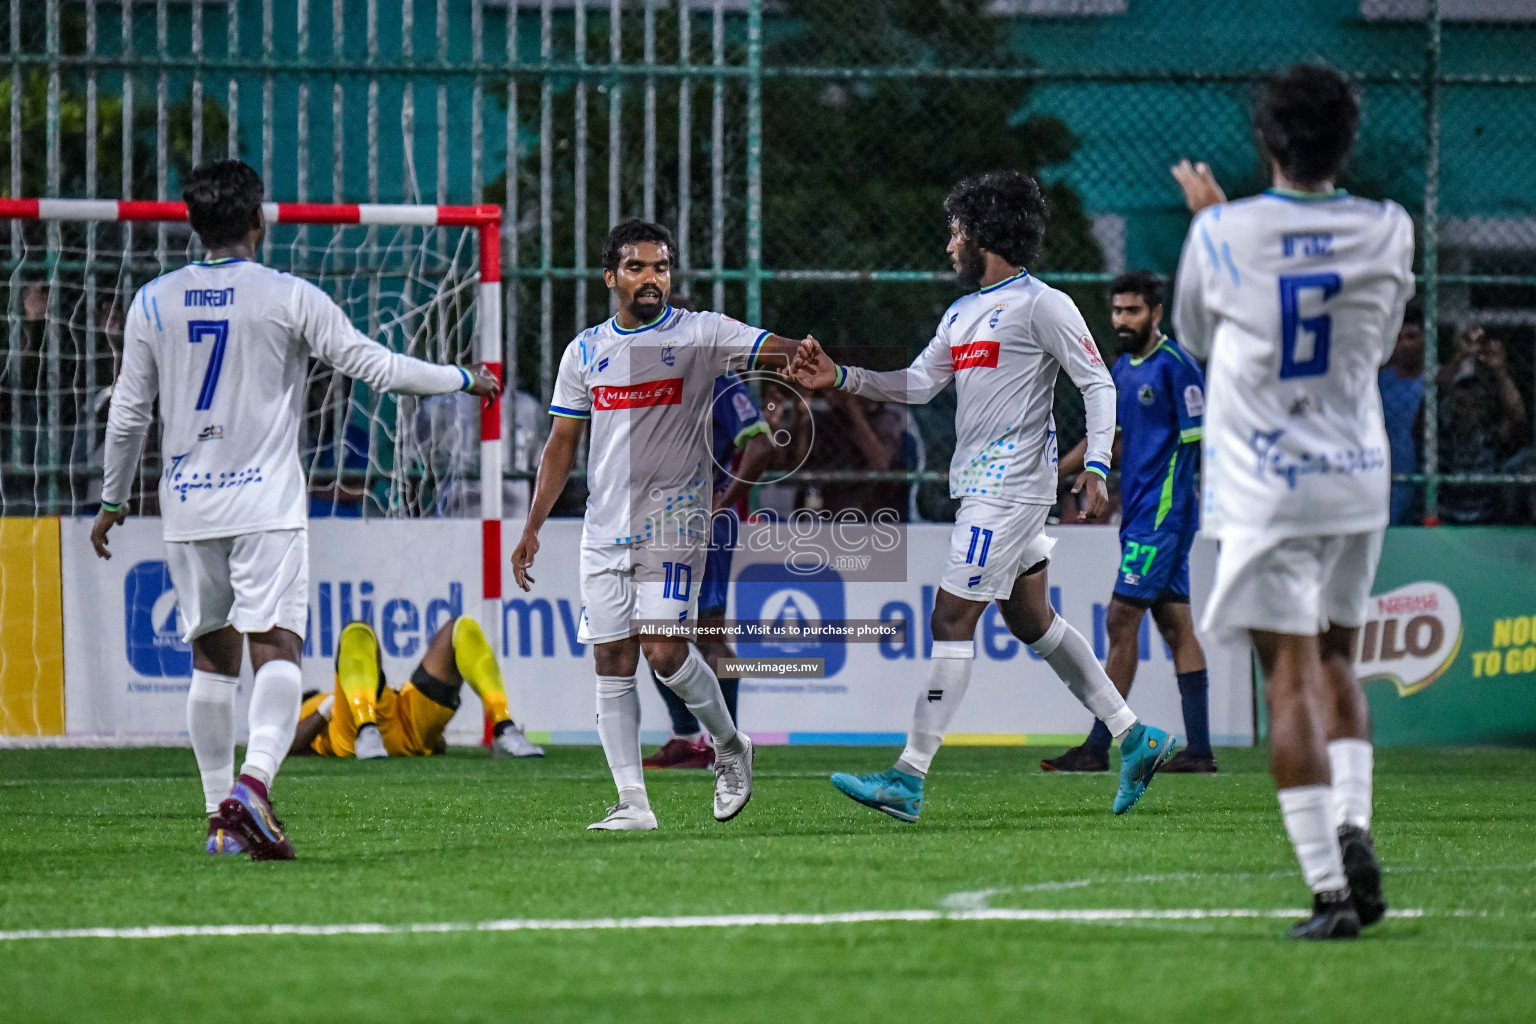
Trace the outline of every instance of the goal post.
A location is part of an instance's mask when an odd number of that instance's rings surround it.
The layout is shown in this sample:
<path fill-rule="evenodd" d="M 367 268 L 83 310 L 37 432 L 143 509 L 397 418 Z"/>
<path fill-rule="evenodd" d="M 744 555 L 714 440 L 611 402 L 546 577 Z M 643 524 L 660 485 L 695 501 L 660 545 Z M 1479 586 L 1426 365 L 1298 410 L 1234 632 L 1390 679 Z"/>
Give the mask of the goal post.
<path fill-rule="evenodd" d="M 8 325 L 1 450 L 0 514 L 22 517 L 89 513 L 99 496 L 100 458 L 108 390 L 120 358 L 121 317 L 139 284 L 199 257 L 183 202 L 0 198 L 0 258 L 9 257 L 0 288 Z M 502 209 L 495 205 L 263 203 L 268 230 L 261 262 L 315 282 L 343 307 L 359 329 L 395 350 L 439 362 L 483 362 L 504 384 L 501 279 Z M 305 434 L 322 438 L 304 451 L 312 508 L 317 478 L 333 486 L 335 515 L 393 518 L 480 514 L 480 621 L 499 656 L 502 640 L 503 403 L 481 401 L 477 416 L 466 395 L 441 404 L 377 394 L 318 369 L 307 381 Z M 148 507 L 156 472 L 151 443 L 134 496 Z M 17 378 L 18 352 L 36 368 Z M 7 732 L 27 723 L 13 713 Z"/>

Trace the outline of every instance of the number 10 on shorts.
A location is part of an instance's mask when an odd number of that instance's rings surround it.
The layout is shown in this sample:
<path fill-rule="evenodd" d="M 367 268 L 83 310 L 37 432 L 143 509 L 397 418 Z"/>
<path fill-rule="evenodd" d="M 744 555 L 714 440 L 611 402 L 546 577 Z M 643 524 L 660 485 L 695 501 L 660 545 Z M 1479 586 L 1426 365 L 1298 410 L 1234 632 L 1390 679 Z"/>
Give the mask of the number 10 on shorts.
<path fill-rule="evenodd" d="M 691 568 L 687 563 L 675 562 L 663 562 L 664 580 L 663 598 L 684 601 L 688 600 L 691 586 Z"/>

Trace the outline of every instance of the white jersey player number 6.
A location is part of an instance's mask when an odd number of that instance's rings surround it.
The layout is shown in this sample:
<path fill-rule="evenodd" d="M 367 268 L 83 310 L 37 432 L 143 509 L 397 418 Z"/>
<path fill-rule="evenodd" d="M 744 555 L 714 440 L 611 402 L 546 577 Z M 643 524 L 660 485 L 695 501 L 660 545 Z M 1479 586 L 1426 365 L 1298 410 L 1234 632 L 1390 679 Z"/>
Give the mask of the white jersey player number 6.
<path fill-rule="evenodd" d="M 1302 293 L 1320 290 L 1322 303 L 1338 294 L 1342 286 L 1341 278 L 1337 273 L 1325 272 L 1279 277 L 1279 286 L 1282 326 L 1281 363 L 1279 378 L 1286 379 L 1324 375 L 1328 371 L 1331 328 L 1331 318 L 1325 313 L 1309 317 L 1301 316 L 1300 308 Z M 1304 341 L 1311 343 L 1303 348 Z"/>

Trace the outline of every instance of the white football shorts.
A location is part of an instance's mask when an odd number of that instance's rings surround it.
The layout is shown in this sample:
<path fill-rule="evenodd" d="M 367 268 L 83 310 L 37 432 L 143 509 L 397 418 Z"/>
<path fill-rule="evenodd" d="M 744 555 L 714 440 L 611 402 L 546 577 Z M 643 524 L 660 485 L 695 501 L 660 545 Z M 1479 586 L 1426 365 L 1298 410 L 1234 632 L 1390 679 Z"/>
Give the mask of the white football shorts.
<path fill-rule="evenodd" d="M 1253 630 L 1299 635 L 1319 635 L 1334 625 L 1349 628 L 1362 626 L 1381 553 L 1384 530 L 1350 534 L 1294 537 L 1242 534 L 1221 539 L 1215 581 L 1202 621 L 1202 630 L 1218 636 Z"/>
<path fill-rule="evenodd" d="M 183 625 L 183 642 L 230 625 L 245 634 L 262 633 L 278 626 L 304 636 L 307 626 L 308 569 L 306 529 L 289 529 L 194 541 L 166 543 L 166 558 Z"/>
<path fill-rule="evenodd" d="M 681 623 L 695 618 L 708 546 L 700 539 L 666 545 L 653 544 L 637 545 L 588 544 L 584 539 L 580 555 L 582 611 L 577 640 L 587 645 L 621 640 L 642 632 L 634 620 L 658 620 Z"/>
<path fill-rule="evenodd" d="M 1018 577 L 1041 562 L 1047 561 L 1056 541 L 1042 533 L 1050 506 L 1009 502 L 991 498 L 967 497 L 962 500 L 952 532 L 948 558 L 941 582 L 942 589 L 964 599 L 984 602 L 1009 597 Z"/>

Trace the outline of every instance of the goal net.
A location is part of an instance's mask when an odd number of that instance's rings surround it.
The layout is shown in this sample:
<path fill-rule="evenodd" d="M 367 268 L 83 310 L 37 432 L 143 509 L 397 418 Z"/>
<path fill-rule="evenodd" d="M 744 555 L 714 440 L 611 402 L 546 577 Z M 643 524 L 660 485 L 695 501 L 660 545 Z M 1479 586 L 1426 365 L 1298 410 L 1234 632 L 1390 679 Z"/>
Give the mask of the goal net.
<path fill-rule="evenodd" d="M 179 202 L 0 199 L 0 253 L 6 264 L 0 295 L 7 316 L 6 355 L 0 370 L 0 512 L 4 518 L 0 616 L 9 639 L 0 644 L 0 736 L 56 731 L 50 687 L 53 647 L 35 624 L 57 599 L 58 556 L 33 537 L 39 517 L 94 515 L 100 498 L 105 427 L 112 385 L 121 361 L 124 316 L 139 286 L 204 255 Z M 440 363 L 501 362 L 500 243 L 501 210 L 494 206 L 268 204 L 264 208 L 268 229 L 259 258 L 264 264 L 314 282 L 344 309 L 358 329 L 397 352 Z M 500 599 L 501 486 L 480 487 L 481 466 L 501 478 L 501 410 L 464 393 L 425 399 L 379 393 L 314 361 L 308 371 L 300 452 L 308 480 L 310 516 L 364 519 L 481 517 L 486 612 Z M 144 449 L 129 510 L 133 515 L 157 516 L 161 452 L 153 429 Z M 12 692 L 35 678 L 32 706 Z M 496 631 L 499 614 L 484 616 L 487 631 Z"/>

